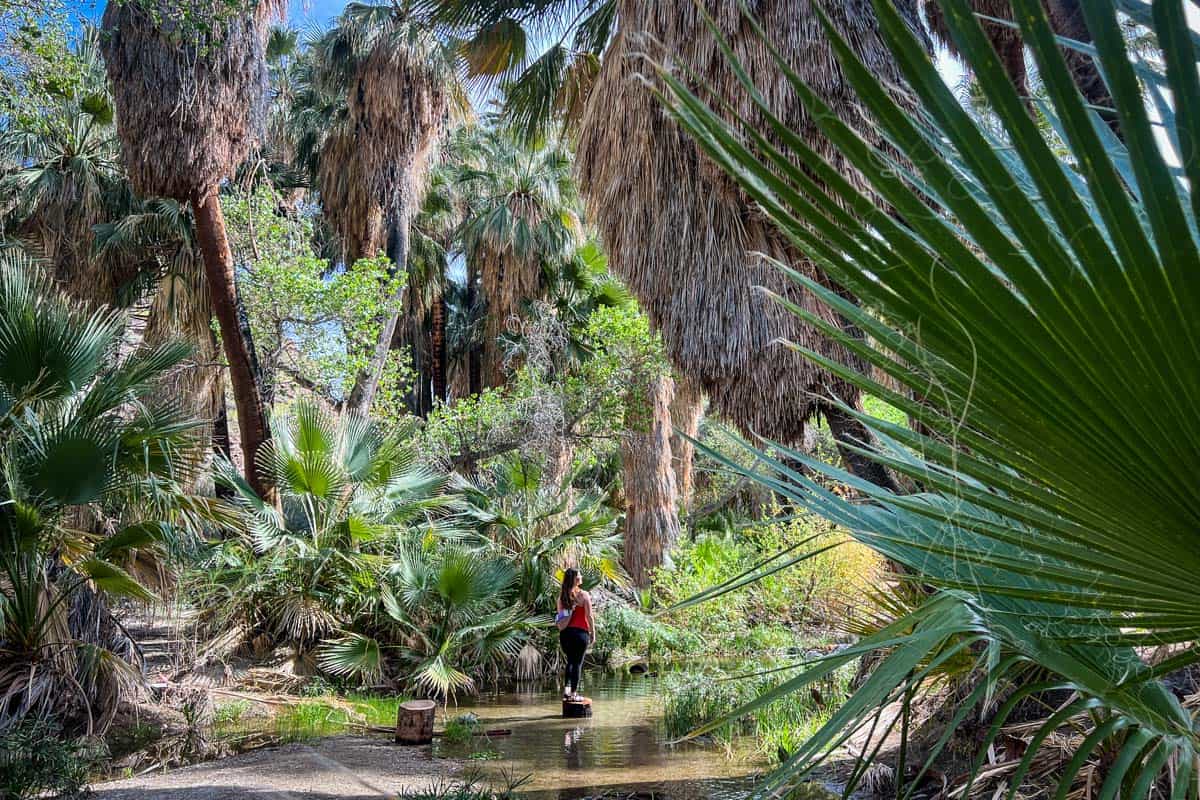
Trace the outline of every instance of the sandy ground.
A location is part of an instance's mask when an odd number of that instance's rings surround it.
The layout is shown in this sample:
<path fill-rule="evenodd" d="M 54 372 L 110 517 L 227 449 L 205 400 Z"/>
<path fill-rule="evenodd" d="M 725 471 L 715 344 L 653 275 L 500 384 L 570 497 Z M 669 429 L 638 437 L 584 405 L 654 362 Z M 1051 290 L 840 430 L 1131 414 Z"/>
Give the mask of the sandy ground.
<path fill-rule="evenodd" d="M 294 744 L 258 750 L 215 761 L 129 779 L 93 785 L 94 796 L 102 800 L 330 800 L 345 798 L 394 798 L 399 792 L 420 790 L 452 780 L 459 771 L 458 761 L 433 758 L 429 747 L 400 747 L 383 738 L 339 737 L 306 744 Z"/>

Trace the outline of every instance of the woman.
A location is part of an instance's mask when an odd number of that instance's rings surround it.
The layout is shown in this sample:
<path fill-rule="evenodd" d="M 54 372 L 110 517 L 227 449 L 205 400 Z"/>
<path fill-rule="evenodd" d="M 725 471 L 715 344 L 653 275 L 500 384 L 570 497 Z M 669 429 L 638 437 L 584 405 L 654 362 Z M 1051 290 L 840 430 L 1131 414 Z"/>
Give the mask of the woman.
<path fill-rule="evenodd" d="M 560 644 L 566 658 L 566 676 L 563 699 L 580 700 L 579 690 L 583 659 L 587 648 L 594 640 L 594 623 L 590 598 L 587 592 L 582 589 L 582 577 L 578 569 L 570 568 L 565 571 L 557 603 L 556 623 L 560 633 Z"/>

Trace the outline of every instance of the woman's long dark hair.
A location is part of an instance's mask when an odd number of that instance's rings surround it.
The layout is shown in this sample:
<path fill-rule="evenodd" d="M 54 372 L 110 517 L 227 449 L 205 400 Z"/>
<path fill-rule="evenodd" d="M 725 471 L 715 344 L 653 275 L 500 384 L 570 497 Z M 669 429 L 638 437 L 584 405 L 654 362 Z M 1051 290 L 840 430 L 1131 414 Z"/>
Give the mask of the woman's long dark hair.
<path fill-rule="evenodd" d="M 577 579 L 580 574 L 578 570 L 574 568 L 569 568 L 564 571 L 560 592 L 560 602 L 563 609 L 568 610 L 573 609 L 574 603 L 572 596 Z"/>

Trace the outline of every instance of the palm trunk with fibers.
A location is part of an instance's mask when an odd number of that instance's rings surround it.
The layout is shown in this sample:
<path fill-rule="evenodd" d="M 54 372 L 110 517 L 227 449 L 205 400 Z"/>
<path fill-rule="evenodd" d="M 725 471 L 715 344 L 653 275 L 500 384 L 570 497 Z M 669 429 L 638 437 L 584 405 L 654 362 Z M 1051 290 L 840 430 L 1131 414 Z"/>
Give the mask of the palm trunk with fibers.
<path fill-rule="evenodd" d="M 575 164 L 591 217 L 600 231 L 612 272 L 624 280 L 661 336 L 668 356 L 678 372 L 697 382 L 709 401 L 709 413 L 727 419 L 749 434 L 793 445 L 822 410 L 817 399 L 833 395 L 855 402 L 858 389 L 780 344 L 781 339 L 797 343 L 833 361 L 863 367 L 850 348 L 831 340 L 771 299 L 762 287 L 829 323 L 837 323 L 835 312 L 758 254 L 767 255 L 822 283 L 820 270 L 763 216 L 744 192 L 698 149 L 697 142 L 668 117 L 647 82 L 647 61 L 679 66 L 678 76 L 706 97 L 715 96 L 723 113 L 746 122 L 777 145 L 779 137 L 743 87 L 721 48 L 727 45 L 753 82 L 771 87 L 766 101 L 787 128 L 832 162 L 836 171 L 857 187 L 866 184 L 862 176 L 824 136 L 787 81 L 781 81 L 774 55 L 747 21 L 739 0 L 616 0 L 617 31 L 603 59 L 582 120 Z M 871 143 L 888 148 L 836 63 L 813 1 L 757 0 L 753 14 L 778 53 L 845 123 Z M 902 104 L 913 107 L 897 65 L 881 39 L 870 0 L 843 0 L 819 4 L 873 72 L 884 78 Z M 916 0 L 897 0 L 896 7 L 919 28 Z"/>
<path fill-rule="evenodd" d="M 1061 52 L 1076 85 L 1089 104 L 1096 108 L 1115 135 L 1122 137 L 1118 118 L 1110 111 L 1115 104 L 1105 81 L 1092 56 L 1072 47 L 1063 46 Z M 1006 24 L 983 20 L 983 28 L 1017 91 L 1025 98 L 1030 111 L 1034 111 L 1025 62 L 1025 47 L 1020 31 Z M 1063 38 L 1090 45 L 1094 39 L 1084 19 L 1082 0 L 1041 0 L 1055 34 Z M 950 35 L 939 3 L 926 1 L 925 10 L 931 33 L 956 56 L 960 55 L 956 43 Z M 972 9 L 978 14 L 998 20 L 1013 21 L 1015 16 L 1011 0 L 971 0 Z"/>
<path fill-rule="evenodd" d="M 697 382 L 687 377 L 680 376 L 675 382 L 675 391 L 670 406 L 671 423 L 673 428 L 670 441 L 673 467 L 681 510 L 685 512 L 690 508 L 693 492 L 693 464 L 695 447 L 691 440 L 697 436 L 703 412 L 703 394 Z"/>
<path fill-rule="evenodd" d="M 649 586 L 653 571 L 663 563 L 665 552 L 679 539 L 680 527 L 677 510 L 677 495 L 670 448 L 671 428 L 670 405 L 674 389 L 672 379 L 663 375 L 650 381 L 642 403 L 632 403 L 627 415 L 627 431 L 622 441 L 621 449 L 626 507 L 624 535 L 624 566 L 636 587 Z"/>
<path fill-rule="evenodd" d="M 435 293 L 432 303 L 430 324 L 431 362 L 431 371 L 433 399 L 438 402 L 444 402 L 447 398 L 446 316 L 445 296 L 439 288 Z"/>
<path fill-rule="evenodd" d="M 509 294 L 507 290 L 506 261 L 504 254 L 492 252 L 488 254 L 481 275 L 485 299 L 487 304 L 487 313 L 484 324 L 484 340 L 482 344 L 481 363 L 483 385 L 488 388 L 501 386 L 506 381 L 503 366 L 504 357 L 500 338 L 505 330 L 508 316 L 513 312 L 506 300 Z"/>
<path fill-rule="evenodd" d="M 245 335 L 239 317 L 233 258 L 228 241 L 216 186 L 196 193 L 192 199 L 197 239 L 201 251 L 214 314 L 217 318 L 228 363 L 231 388 L 238 414 L 238 423 L 246 477 L 251 486 L 264 500 L 273 497 L 273 490 L 261 473 L 257 460 L 258 451 L 269 439 L 266 409 L 259 385 L 252 344 Z"/>
<path fill-rule="evenodd" d="M 360 371 L 346 403 L 346 410 L 366 417 L 374 400 L 388 358 L 404 307 L 407 284 L 405 280 L 393 294 L 388 303 L 388 311 L 379 333 L 374 351 L 366 367 Z M 408 249 L 408 224 L 406 219 L 390 226 L 387 253 L 393 264 L 393 274 L 402 276 L 406 272 Z"/>

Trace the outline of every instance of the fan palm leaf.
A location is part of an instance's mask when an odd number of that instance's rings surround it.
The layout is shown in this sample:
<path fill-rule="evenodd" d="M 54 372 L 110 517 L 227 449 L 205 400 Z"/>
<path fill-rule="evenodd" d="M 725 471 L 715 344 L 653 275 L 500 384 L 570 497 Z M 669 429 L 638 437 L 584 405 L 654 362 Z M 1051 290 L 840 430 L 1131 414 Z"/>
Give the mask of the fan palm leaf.
<path fill-rule="evenodd" d="M 888 3 L 875 3 L 881 30 L 923 112 L 915 116 L 896 103 L 830 24 L 825 28 L 849 81 L 911 170 L 853 133 L 783 60 L 776 63 L 824 132 L 897 213 L 872 212 L 872 202 L 783 124 L 743 70 L 738 72 L 746 91 L 782 143 L 777 146 L 744 119 L 730 126 L 669 75 L 668 103 L 683 124 L 803 252 L 863 301 L 852 305 L 796 270 L 782 270 L 872 337 L 860 343 L 791 302 L 784 305 L 896 382 L 886 385 L 798 344 L 798 351 L 841 378 L 906 410 L 928 434 L 851 412 L 882 438 L 877 446 L 855 445 L 857 452 L 918 480 L 925 491 L 902 497 L 784 447 L 781 454 L 852 486 L 875 502 L 852 504 L 776 458 L 760 454 L 749 474 L 836 522 L 937 589 L 920 608 L 760 700 L 765 703 L 810 681 L 849 655 L 885 647 L 890 654 L 862 688 L 769 782 L 774 787 L 808 774 L 844 737 L 958 651 L 981 644 L 976 666 L 986 679 L 955 716 L 960 721 L 1025 663 L 1044 668 L 1053 679 L 1021 690 L 1001 706 L 989 729 L 993 737 L 1022 696 L 1056 687 L 1071 689 L 1076 698 L 1042 725 L 1008 790 L 1013 796 L 1040 742 L 1074 715 L 1089 709 L 1094 725 L 1058 779 L 1060 798 L 1100 745 L 1117 752 L 1102 792 L 1110 796 L 1122 781 L 1144 793 L 1157 779 L 1172 783 L 1175 797 L 1195 797 L 1196 721 L 1159 679 L 1166 671 L 1199 661 L 1197 608 L 1183 587 L 1197 568 L 1195 491 L 1181 472 L 1200 440 L 1192 407 L 1200 391 L 1196 376 L 1200 290 L 1191 277 L 1200 266 L 1194 186 L 1200 163 L 1192 150 L 1166 151 L 1147 112 L 1143 80 L 1155 67 L 1126 50 L 1115 2 L 1082 4 L 1097 60 L 1113 96 L 1124 144 L 1081 96 L 1042 6 L 1035 0 L 1013 2 L 1022 37 L 1034 56 L 1048 96 L 1040 110 L 1063 139 L 1051 142 L 1032 120 L 966 0 L 942 0 L 943 18 L 1004 130 L 1001 141 L 962 108 L 902 19 Z M 1119 4 L 1154 26 L 1168 85 L 1177 102 L 1164 120 L 1182 144 L 1195 134 L 1196 49 L 1179 2 L 1124 0 Z M 1157 667 L 1145 662 L 1135 645 L 1185 643 L 1180 654 Z M 789 554 L 771 570 L 806 556 Z"/>

